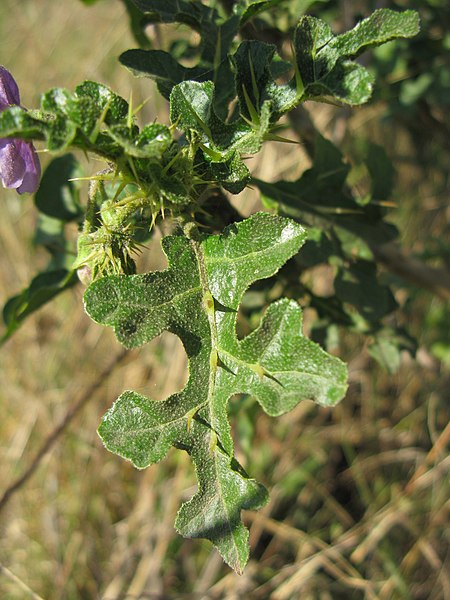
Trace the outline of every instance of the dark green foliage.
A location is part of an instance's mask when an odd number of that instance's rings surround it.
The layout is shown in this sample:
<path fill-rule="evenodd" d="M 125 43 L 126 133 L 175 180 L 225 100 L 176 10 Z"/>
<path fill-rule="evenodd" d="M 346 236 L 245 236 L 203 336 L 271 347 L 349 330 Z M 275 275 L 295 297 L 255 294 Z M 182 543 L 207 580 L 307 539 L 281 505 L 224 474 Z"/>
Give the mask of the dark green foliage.
<path fill-rule="evenodd" d="M 73 154 L 67 154 L 53 160 L 48 166 L 44 173 L 38 190 L 35 196 L 35 204 L 39 211 L 50 217 L 64 221 L 80 220 L 84 213 L 79 201 L 79 193 L 75 182 L 70 180 L 83 175 Z"/>

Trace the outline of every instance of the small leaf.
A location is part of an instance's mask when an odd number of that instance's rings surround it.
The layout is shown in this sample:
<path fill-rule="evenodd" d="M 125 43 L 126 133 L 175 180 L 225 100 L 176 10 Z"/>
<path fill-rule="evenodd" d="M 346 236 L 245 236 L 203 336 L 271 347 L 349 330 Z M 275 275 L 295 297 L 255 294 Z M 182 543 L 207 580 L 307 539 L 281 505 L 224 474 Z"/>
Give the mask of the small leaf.
<path fill-rule="evenodd" d="M 249 2 L 242 3 L 243 9 L 240 11 L 241 21 L 240 20 L 241 27 L 248 21 L 258 14 L 281 4 L 287 0 L 252 0 Z"/>
<path fill-rule="evenodd" d="M 276 50 L 275 46 L 257 41 L 243 41 L 233 57 L 236 69 L 236 87 L 239 99 L 241 112 L 246 118 L 251 118 L 247 97 L 258 114 L 264 102 L 270 101 L 272 111 L 274 115 L 272 121 L 294 106 L 298 101 L 295 88 L 292 84 L 276 85 L 270 66 L 280 58 L 275 54 Z"/>
<path fill-rule="evenodd" d="M 128 116 L 129 107 L 127 102 L 122 98 L 116 94 L 108 87 L 93 81 L 86 81 L 76 87 L 75 94 L 80 100 L 84 98 L 92 100 L 99 115 L 105 112 L 103 119 L 106 124 L 110 125 L 125 122 Z"/>
<path fill-rule="evenodd" d="M 144 127 L 140 133 L 137 127 L 130 128 L 126 125 L 116 125 L 108 128 L 110 135 L 125 151 L 130 156 L 141 158 L 146 158 L 161 159 L 163 154 L 172 143 L 173 139 L 169 129 L 165 126 L 157 123 L 152 123 Z"/>
<path fill-rule="evenodd" d="M 40 273 L 32 279 L 30 285 L 19 294 L 9 299 L 3 309 L 3 321 L 6 326 L 6 330 L 0 339 L 0 344 L 4 343 L 16 330 L 28 316 L 40 308 L 63 291 L 74 285 L 78 280 L 75 272 L 62 269 L 51 271 L 47 271 Z"/>
<path fill-rule="evenodd" d="M 205 135 L 212 140 L 212 134 L 209 126 L 214 115 L 213 110 L 214 85 L 211 81 L 203 83 L 199 83 L 191 81 L 176 86 L 172 92 L 170 100 L 170 116 L 172 123 L 177 123 L 181 129 L 189 130 L 193 130 Z"/>
<path fill-rule="evenodd" d="M 54 218 L 63 221 L 79 220 L 83 213 L 82 207 L 79 205 L 78 196 L 77 183 L 70 180 L 76 177 L 80 177 L 82 173 L 79 163 L 72 154 L 67 154 L 51 161 L 45 170 L 43 174 L 39 188 L 35 195 L 35 203 L 40 212 Z"/>
<path fill-rule="evenodd" d="M 233 153 L 230 158 L 219 162 L 212 161 L 208 163 L 202 174 L 203 178 L 207 181 L 215 181 L 232 194 L 237 194 L 244 190 L 251 178 L 250 173 L 248 169 L 238 154 L 239 153 Z"/>
<path fill-rule="evenodd" d="M 195 53 L 199 56 L 197 65 L 189 68 L 179 64 L 170 53 L 159 50 L 142 51 L 138 50 L 130 50 L 121 55 L 120 61 L 137 75 L 148 76 L 156 80 L 160 93 L 168 99 L 173 86 L 187 80 L 202 82 L 211 81 L 221 83 L 215 101 L 215 109 L 220 118 L 226 118 L 228 110 L 228 105 L 235 95 L 233 75 L 228 56 L 239 27 L 239 17 L 235 14 L 224 20 L 213 6 L 208 6 L 200 2 L 189 2 L 181 0 L 134 0 L 135 4 L 142 12 L 146 22 L 181 23 L 190 27 L 200 35 L 200 44 Z M 187 49 L 189 53 L 193 50 L 188 44 Z M 185 58 L 192 59 L 191 53 Z"/>

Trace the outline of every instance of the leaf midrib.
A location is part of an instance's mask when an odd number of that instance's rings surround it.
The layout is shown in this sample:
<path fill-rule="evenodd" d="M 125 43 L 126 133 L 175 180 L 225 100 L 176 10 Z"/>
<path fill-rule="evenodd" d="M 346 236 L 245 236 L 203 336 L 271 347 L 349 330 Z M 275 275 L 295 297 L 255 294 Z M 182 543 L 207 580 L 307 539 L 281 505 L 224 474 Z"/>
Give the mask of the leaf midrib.
<path fill-rule="evenodd" d="M 256 251 L 252 251 L 246 254 L 242 255 L 238 257 L 210 257 L 210 255 L 206 255 L 206 262 L 208 266 L 213 264 L 222 263 L 240 263 L 246 261 L 250 257 L 258 257 L 261 255 L 266 255 L 270 252 L 283 247 L 295 241 L 295 236 L 281 243 L 276 245 L 272 245 L 267 247 L 262 250 Z"/>

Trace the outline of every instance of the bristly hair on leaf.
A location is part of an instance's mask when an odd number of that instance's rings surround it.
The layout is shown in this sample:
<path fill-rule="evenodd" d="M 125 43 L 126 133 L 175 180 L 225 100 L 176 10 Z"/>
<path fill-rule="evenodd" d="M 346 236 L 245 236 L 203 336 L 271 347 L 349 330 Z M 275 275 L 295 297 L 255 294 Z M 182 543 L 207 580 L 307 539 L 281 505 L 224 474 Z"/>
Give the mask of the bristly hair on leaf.
<path fill-rule="evenodd" d="M 130 349 L 146 343 L 166 329 L 181 339 L 189 360 L 189 379 L 183 390 L 161 402 L 155 402 L 135 392 L 125 391 L 103 419 L 99 432 L 107 448 L 130 460 L 141 469 L 162 459 L 172 445 L 189 453 L 196 467 L 199 489 L 196 495 L 180 509 L 176 523 L 178 531 L 188 537 L 204 537 L 212 541 L 228 564 L 240 573 L 248 558 L 248 533 L 239 518 L 240 510 L 260 507 L 266 501 L 266 493 L 260 484 L 248 477 L 235 459 L 227 408 L 229 397 L 241 393 L 254 395 L 268 415 L 278 416 L 292 409 L 303 399 L 314 400 L 323 406 L 334 406 L 346 392 L 346 367 L 340 360 L 327 354 L 317 345 L 303 337 L 301 311 L 296 301 L 284 299 L 270 305 L 259 327 L 240 342 L 236 336 L 236 317 L 243 294 L 253 282 L 274 275 L 285 262 L 296 253 L 307 237 L 305 231 L 299 224 L 285 218 L 258 213 L 243 221 L 230 226 L 220 235 L 205 235 L 195 240 L 182 235 L 163 238 L 163 247 L 169 262 L 167 271 L 138 275 L 103 278 L 93 283 L 85 293 L 85 309 L 96 322 L 113 327 L 119 341 Z"/>

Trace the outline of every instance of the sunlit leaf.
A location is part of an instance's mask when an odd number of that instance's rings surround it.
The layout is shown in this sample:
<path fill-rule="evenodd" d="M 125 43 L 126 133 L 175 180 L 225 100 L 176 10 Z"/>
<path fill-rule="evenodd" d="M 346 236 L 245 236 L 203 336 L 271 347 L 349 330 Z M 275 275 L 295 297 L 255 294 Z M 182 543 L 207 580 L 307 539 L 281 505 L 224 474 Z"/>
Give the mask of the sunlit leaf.
<path fill-rule="evenodd" d="M 272 276 L 299 248 L 305 240 L 304 228 L 288 219 L 258 213 L 248 219 L 227 228 L 222 235 L 208 235 L 195 240 L 182 235 L 163 238 L 163 247 L 170 263 L 166 271 L 132 276 L 106 277 L 92 284 L 85 294 L 86 311 L 95 321 L 113 327 L 120 342 L 129 348 L 143 345 L 166 329 L 180 337 L 189 360 L 189 379 L 184 389 L 162 402 L 156 402 L 132 391 L 124 392 L 104 418 L 99 431 L 106 446 L 141 468 L 161 460 L 171 446 L 186 450 L 195 462 L 200 491 L 178 512 L 177 529 L 186 536 L 208 538 L 215 544 L 225 560 L 238 572 L 242 571 L 248 556 L 247 534 L 239 519 L 240 509 L 261 507 L 267 497 L 260 485 L 248 478 L 233 456 L 233 443 L 227 415 L 227 404 L 230 397 L 239 393 L 254 395 L 268 415 L 279 415 L 291 409 L 303 399 L 311 399 L 323 405 L 335 405 L 346 391 L 346 369 L 342 363 L 302 336 L 301 329 L 301 309 L 295 301 L 284 299 L 271 305 L 258 328 L 243 340 L 236 338 L 236 316 L 242 296 L 252 282 Z"/>

